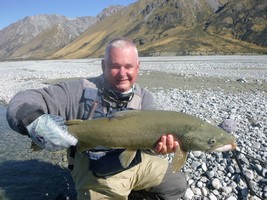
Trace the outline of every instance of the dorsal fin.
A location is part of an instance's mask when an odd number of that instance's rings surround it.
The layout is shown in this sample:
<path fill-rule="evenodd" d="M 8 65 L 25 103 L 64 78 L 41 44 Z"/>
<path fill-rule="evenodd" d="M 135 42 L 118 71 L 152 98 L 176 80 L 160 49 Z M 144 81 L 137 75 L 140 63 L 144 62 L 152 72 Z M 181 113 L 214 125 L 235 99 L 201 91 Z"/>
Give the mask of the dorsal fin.
<path fill-rule="evenodd" d="M 65 122 L 65 125 L 69 126 L 74 125 L 75 125 L 79 124 L 83 122 L 83 120 L 75 119 L 73 120 L 69 120 Z"/>
<path fill-rule="evenodd" d="M 110 119 L 114 119 L 118 120 L 127 118 L 132 117 L 138 115 L 140 115 L 141 111 L 139 110 L 128 110 L 124 111 L 120 111 L 115 113 Z"/>

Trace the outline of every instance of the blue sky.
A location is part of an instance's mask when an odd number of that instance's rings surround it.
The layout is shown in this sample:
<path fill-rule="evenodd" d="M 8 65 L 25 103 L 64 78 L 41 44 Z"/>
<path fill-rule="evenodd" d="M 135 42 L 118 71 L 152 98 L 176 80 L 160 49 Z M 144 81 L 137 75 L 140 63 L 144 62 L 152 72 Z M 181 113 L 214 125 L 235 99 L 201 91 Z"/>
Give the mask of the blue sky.
<path fill-rule="evenodd" d="M 11 24 L 27 16 L 42 14 L 58 14 L 73 18 L 83 16 L 95 16 L 99 13 L 105 8 L 112 5 L 122 5 L 126 6 L 137 1 L 138 0 L 94 0 L 96 1 L 90 0 L 0 0 L 0 30 Z"/>

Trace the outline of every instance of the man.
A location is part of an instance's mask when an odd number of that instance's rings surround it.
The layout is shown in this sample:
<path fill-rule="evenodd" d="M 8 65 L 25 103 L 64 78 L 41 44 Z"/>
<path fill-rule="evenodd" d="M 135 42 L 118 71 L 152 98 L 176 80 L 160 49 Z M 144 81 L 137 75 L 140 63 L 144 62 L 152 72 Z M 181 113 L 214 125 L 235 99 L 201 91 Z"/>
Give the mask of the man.
<path fill-rule="evenodd" d="M 118 157 L 123 150 L 116 150 L 103 147 L 96 148 L 83 153 L 78 153 L 75 148 L 77 140 L 62 127 L 63 120 L 78 119 L 89 120 L 94 118 L 110 116 L 115 112 L 125 109 L 142 109 L 147 110 L 156 109 L 153 97 L 150 93 L 139 86 L 136 81 L 139 70 L 140 63 L 137 49 L 133 42 L 125 38 L 116 38 L 107 45 L 104 59 L 102 61 L 102 68 L 103 72 L 102 76 L 87 79 L 65 82 L 42 89 L 36 90 L 31 90 L 18 93 L 10 102 L 8 109 L 7 118 L 10 125 L 14 130 L 23 134 L 27 134 L 32 140 L 44 149 L 53 150 L 68 148 L 69 166 L 75 185 L 78 199 L 121 199 L 142 198 L 143 195 L 151 197 L 153 199 L 171 199 L 175 200 L 183 196 L 187 186 L 184 174 L 180 172 L 176 173 L 172 173 L 169 163 L 150 151 L 138 151 L 130 166 L 125 170 L 118 161 Z M 163 135 L 167 133 L 163 133 L 154 150 L 159 154 L 164 154 L 174 152 L 179 144 L 171 135 Z"/>

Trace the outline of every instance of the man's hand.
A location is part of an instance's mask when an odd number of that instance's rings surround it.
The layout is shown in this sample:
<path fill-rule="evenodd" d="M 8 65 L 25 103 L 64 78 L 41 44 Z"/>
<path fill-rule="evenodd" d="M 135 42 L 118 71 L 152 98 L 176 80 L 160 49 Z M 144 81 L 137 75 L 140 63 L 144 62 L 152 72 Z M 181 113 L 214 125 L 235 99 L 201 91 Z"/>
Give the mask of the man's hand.
<path fill-rule="evenodd" d="M 42 148 L 53 151 L 56 150 L 60 150 L 65 149 L 71 146 L 75 146 L 77 142 L 77 139 L 69 133 L 68 134 L 67 128 L 64 124 L 64 119 L 61 117 L 48 114 L 43 114 L 26 127 L 31 138 L 34 142 Z"/>
<path fill-rule="evenodd" d="M 176 150 L 179 146 L 179 145 L 178 141 L 174 139 L 173 135 L 169 134 L 161 136 L 161 138 L 159 139 L 157 144 L 154 150 L 156 153 L 161 154 L 166 154 L 175 152 Z"/>

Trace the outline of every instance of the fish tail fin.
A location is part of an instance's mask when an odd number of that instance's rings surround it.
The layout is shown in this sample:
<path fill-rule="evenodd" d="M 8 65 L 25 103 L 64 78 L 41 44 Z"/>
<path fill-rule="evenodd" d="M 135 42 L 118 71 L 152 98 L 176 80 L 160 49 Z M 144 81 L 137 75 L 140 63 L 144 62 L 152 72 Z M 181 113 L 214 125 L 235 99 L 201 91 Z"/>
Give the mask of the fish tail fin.
<path fill-rule="evenodd" d="M 120 155 L 119 158 L 121 165 L 125 168 L 129 167 L 129 166 L 134 158 L 135 158 L 136 154 L 136 150 L 128 149 L 124 150 Z"/>
<path fill-rule="evenodd" d="M 188 153 L 188 152 L 180 150 L 182 149 L 177 149 L 172 160 L 171 165 L 172 169 L 174 173 L 180 170 L 186 161 Z"/>

